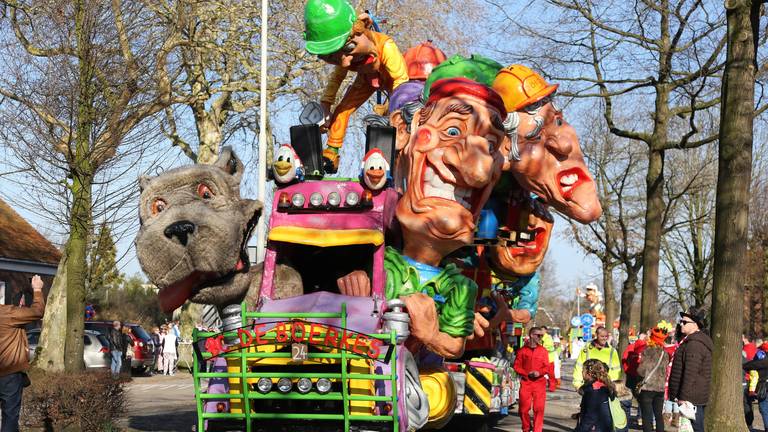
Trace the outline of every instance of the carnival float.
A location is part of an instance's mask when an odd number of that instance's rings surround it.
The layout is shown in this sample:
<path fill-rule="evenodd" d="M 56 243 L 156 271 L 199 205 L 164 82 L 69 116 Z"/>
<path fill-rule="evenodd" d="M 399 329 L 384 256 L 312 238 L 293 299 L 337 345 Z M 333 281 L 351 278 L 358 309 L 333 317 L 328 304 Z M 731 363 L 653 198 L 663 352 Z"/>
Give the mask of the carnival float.
<path fill-rule="evenodd" d="M 194 380 L 199 430 L 396 431 L 439 429 L 463 416 L 473 418 L 473 430 L 483 430 L 515 401 L 510 347 L 519 344 L 523 326 L 536 316 L 539 291 L 538 269 L 547 251 L 554 221 L 551 209 L 584 224 L 595 220 L 602 214 L 594 182 L 585 164 L 576 134 L 553 99 L 557 88 L 532 69 L 519 65 L 505 66 L 479 55 L 448 57 L 429 41 L 401 53 L 391 37 L 374 30 L 372 16 L 357 13 L 346 0 L 310 0 L 305 8 L 306 51 L 335 66 L 316 114 L 300 116 L 308 121 L 290 128 L 291 142 L 276 149 L 271 173 L 276 185 L 271 208 L 239 195 L 244 166 L 232 149 L 225 148 L 214 166 L 190 165 L 140 179 L 140 230 L 135 242 L 142 269 L 159 289 L 160 306 L 168 312 L 188 302 L 216 305 L 223 322 L 221 334 L 196 331 Z M 365 151 L 358 178 L 329 177 L 338 169 L 339 152 L 351 114 L 377 91 L 386 97 L 375 109 L 379 119 L 367 125 Z M 269 211 L 268 249 L 263 263 L 250 264 L 246 249 L 257 221 Z M 351 85 L 335 107 L 337 93 L 346 74 L 356 74 Z M 322 134 L 329 134 L 323 149 Z"/>

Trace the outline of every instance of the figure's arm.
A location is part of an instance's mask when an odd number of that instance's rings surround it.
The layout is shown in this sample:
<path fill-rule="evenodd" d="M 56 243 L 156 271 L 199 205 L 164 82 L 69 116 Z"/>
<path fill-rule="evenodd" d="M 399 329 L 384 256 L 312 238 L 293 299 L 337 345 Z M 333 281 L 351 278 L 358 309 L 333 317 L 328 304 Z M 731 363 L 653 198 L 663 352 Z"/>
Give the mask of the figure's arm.
<path fill-rule="evenodd" d="M 347 74 L 347 70 L 339 66 L 335 66 L 333 71 L 330 76 L 328 82 L 321 98 L 321 104 L 327 105 L 328 108 L 334 104 L 339 89 Z"/>
<path fill-rule="evenodd" d="M 31 284 L 33 291 L 33 301 L 30 307 L 8 306 L 4 307 L 3 313 L 6 317 L 10 327 L 22 327 L 28 324 L 39 320 L 43 318 L 45 306 L 43 291 L 43 282 L 39 275 L 35 275 L 32 279 Z"/>
<path fill-rule="evenodd" d="M 392 78 L 393 84 L 392 88 L 395 89 L 400 85 L 408 81 L 409 80 L 406 63 L 403 56 L 394 41 L 390 40 L 384 44 L 382 51 L 382 64 L 388 75 Z"/>
<path fill-rule="evenodd" d="M 358 75 L 334 111 L 330 121 L 331 123 L 328 134 L 327 145 L 330 147 L 341 148 L 350 117 L 374 92 L 374 88 L 366 82 L 362 75 Z"/>
<path fill-rule="evenodd" d="M 431 297 L 421 293 L 400 297 L 405 302 L 411 321 L 411 335 L 420 341 L 431 351 L 446 358 L 456 358 L 462 356 L 464 349 L 464 337 L 455 337 L 441 331 L 439 327 L 437 313 L 434 301 Z"/>

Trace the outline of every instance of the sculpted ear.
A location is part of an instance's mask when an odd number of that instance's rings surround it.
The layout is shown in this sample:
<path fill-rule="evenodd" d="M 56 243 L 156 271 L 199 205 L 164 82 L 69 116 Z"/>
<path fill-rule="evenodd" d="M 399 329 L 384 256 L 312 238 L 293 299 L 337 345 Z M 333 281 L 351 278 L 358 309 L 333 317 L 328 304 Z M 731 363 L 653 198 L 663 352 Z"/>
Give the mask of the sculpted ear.
<path fill-rule="evenodd" d="M 373 21 L 369 14 L 364 12 L 358 15 L 358 20 L 362 22 L 366 29 L 371 29 L 373 26 Z"/>
<path fill-rule="evenodd" d="M 403 149 L 408 142 L 410 138 L 410 134 L 408 131 L 408 125 L 405 120 L 400 109 L 390 114 L 390 122 L 392 126 L 396 128 L 396 151 L 399 152 Z"/>
<path fill-rule="evenodd" d="M 141 175 L 138 180 L 140 191 L 140 193 L 144 191 L 149 185 L 151 179 L 150 177 L 145 175 Z"/>
<path fill-rule="evenodd" d="M 230 146 L 224 146 L 218 159 L 214 165 L 226 172 L 234 177 L 238 183 L 241 181 L 244 169 L 244 165 L 236 155 Z"/>

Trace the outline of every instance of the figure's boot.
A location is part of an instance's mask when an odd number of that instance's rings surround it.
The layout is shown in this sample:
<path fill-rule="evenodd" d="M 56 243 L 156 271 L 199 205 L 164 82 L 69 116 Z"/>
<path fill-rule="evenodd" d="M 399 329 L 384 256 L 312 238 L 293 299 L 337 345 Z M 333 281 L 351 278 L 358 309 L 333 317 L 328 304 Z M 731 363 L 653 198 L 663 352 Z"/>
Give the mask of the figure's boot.
<path fill-rule="evenodd" d="M 323 158 L 323 168 L 324 172 L 330 174 L 334 174 L 338 171 L 339 163 L 339 149 L 332 147 L 328 147 L 323 150 L 322 156 Z"/>

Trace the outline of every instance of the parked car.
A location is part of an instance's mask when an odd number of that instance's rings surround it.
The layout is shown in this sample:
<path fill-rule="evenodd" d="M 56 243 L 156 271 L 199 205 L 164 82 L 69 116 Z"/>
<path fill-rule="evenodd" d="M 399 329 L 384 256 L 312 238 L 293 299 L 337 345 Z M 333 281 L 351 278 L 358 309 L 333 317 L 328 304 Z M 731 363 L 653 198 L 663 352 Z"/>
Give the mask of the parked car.
<path fill-rule="evenodd" d="M 154 365 L 154 354 L 155 348 L 150 335 L 138 324 L 131 323 L 124 324 L 131 329 L 131 337 L 134 343 L 133 348 L 133 352 L 131 355 L 131 368 L 141 373 L 151 371 Z M 85 329 L 96 331 L 106 337 L 112 326 L 113 321 L 85 321 Z"/>
<path fill-rule="evenodd" d="M 109 368 L 111 364 L 111 357 L 108 342 L 104 336 L 95 331 L 85 330 L 83 335 L 84 349 L 83 357 L 86 369 L 92 369 Z M 37 346 L 38 346 L 41 330 L 39 329 L 27 331 L 27 336 L 29 347 L 29 356 L 31 362 L 34 359 Z"/>

